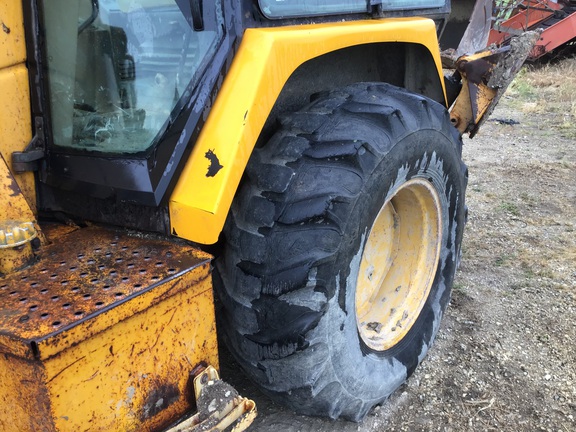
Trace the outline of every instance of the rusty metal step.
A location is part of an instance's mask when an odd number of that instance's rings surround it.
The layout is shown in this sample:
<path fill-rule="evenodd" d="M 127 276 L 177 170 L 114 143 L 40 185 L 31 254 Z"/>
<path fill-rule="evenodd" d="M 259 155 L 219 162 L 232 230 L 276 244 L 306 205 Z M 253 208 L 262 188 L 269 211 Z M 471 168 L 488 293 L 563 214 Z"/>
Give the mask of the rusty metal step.
<path fill-rule="evenodd" d="M 97 228 L 86 228 L 68 233 L 56 231 L 51 243 L 40 250 L 37 263 L 25 270 L 0 278 L 0 398 L 10 410 L 0 410 L 0 428 L 3 432 L 103 430 L 162 430 L 195 407 L 194 395 L 190 393 L 193 369 L 200 364 L 219 365 L 210 269 L 210 256 L 186 244 L 179 244 L 166 240 Z"/>
<path fill-rule="evenodd" d="M 208 266 L 210 257 L 189 246 L 180 246 L 171 242 L 128 235 L 96 228 L 89 228 L 75 231 L 55 241 L 43 250 L 39 264 L 0 280 L 0 343 L 7 338 L 31 345 L 30 350 L 36 350 L 40 341 L 95 318 L 103 312 L 127 302 L 133 297 L 165 284 L 182 272 L 202 265 Z M 124 313 L 116 313 L 118 321 L 136 312 L 131 308 Z M 22 353 L 20 345 L 15 353 Z M 4 346 L 12 344 L 4 342 Z"/>

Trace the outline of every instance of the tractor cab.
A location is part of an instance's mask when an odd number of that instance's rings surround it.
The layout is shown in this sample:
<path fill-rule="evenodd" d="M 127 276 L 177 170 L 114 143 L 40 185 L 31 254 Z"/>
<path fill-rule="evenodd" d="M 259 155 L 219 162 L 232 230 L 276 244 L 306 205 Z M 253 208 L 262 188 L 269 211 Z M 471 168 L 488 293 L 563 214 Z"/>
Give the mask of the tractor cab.
<path fill-rule="evenodd" d="M 38 37 L 28 36 L 36 42 L 33 60 L 30 64 L 31 81 L 36 88 L 32 95 L 37 134 L 42 134 L 45 145 L 45 159 L 36 167 L 19 165 L 20 169 L 37 168 L 44 186 L 104 199 L 113 197 L 125 201 L 154 206 L 162 201 L 178 165 L 185 152 L 180 133 L 187 128 L 193 129 L 202 117 L 202 110 L 190 103 L 206 94 L 201 82 L 206 68 L 211 64 L 224 35 L 222 11 L 217 3 L 205 2 L 200 10 L 200 2 L 174 0 L 104 1 L 92 0 L 58 1 L 40 1 L 27 17 L 31 22 L 28 29 L 42 29 Z M 16 155 L 16 163 L 30 159 L 25 155 Z M 47 202 L 49 208 L 55 203 Z"/>

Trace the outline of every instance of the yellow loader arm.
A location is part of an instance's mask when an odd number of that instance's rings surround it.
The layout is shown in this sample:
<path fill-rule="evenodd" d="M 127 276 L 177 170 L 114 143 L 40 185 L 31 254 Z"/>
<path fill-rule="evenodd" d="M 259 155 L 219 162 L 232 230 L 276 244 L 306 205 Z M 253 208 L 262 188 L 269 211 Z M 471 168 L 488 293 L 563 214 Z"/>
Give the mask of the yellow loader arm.
<path fill-rule="evenodd" d="M 537 41 L 540 35 L 539 31 L 526 32 L 512 40 L 509 46 L 499 48 L 495 47 L 489 47 L 485 50 L 471 55 L 464 55 L 456 58 L 444 55 L 443 62 L 454 67 L 455 71 L 452 80 L 461 82 L 462 87 L 450 109 L 451 123 L 462 133 L 468 133 L 470 137 L 474 136 L 483 122 L 487 119 L 510 84 L 523 65 L 530 51 Z"/>

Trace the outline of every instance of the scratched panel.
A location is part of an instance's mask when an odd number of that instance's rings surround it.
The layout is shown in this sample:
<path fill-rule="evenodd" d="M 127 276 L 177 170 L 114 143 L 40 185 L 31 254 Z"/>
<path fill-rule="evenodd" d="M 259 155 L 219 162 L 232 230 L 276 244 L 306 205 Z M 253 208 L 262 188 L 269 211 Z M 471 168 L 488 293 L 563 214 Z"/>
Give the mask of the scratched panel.
<path fill-rule="evenodd" d="M 0 70 L 0 93 L 2 97 L 0 103 L 0 145 L 0 152 L 11 168 L 11 154 L 16 151 L 23 151 L 32 138 L 29 86 L 28 79 L 28 71 L 24 63 L 16 66 Z M 35 210 L 35 184 L 33 172 L 28 172 L 15 175 L 16 180 L 28 202 L 31 208 Z"/>
<path fill-rule="evenodd" d="M 31 131 L 30 98 L 29 94 L 28 71 L 24 63 L 26 59 L 26 52 L 22 6 L 22 1 L 0 0 L 0 93 L 2 97 L 0 105 L 0 152 L 10 164 L 10 154 L 15 151 L 23 151 L 26 146 L 32 138 Z M 32 208 L 35 209 L 35 186 L 33 172 L 16 175 L 16 180 Z"/>
<path fill-rule="evenodd" d="M 194 406 L 190 371 L 202 361 L 218 366 L 218 354 L 213 309 L 211 283 L 205 279 L 199 287 L 178 294 L 146 310 L 127 319 L 73 347 L 69 348 L 46 360 L 46 382 L 52 405 L 52 415 L 58 431 L 100 430 L 105 431 L 145 431 L 162 430 Z"/>

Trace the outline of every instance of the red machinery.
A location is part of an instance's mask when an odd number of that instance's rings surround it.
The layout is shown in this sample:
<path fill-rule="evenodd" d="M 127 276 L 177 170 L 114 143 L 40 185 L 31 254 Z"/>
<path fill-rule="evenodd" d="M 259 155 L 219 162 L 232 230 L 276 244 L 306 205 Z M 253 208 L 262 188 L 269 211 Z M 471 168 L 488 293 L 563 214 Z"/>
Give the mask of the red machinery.
<path fill-rule="evenodd" d="M 506 44 L 512 36 L 528 30 L 542 29 L 540 38 L 528 56 L 528 60 L 535 60 L 563 45 L 572 41 L 576 38 L 576 1 L 570 0 L 521 0 L 523 1 L 501 2 L 497 9 L 497 16 L 502 17 L 495 22 L 489 36 L 489 44 Z"/>

